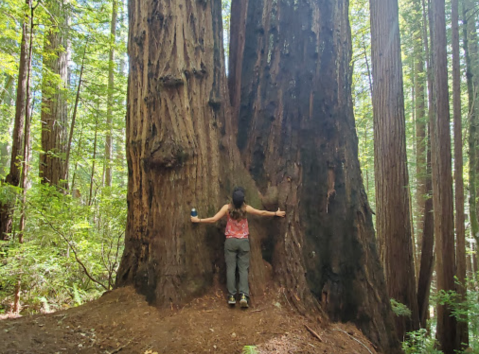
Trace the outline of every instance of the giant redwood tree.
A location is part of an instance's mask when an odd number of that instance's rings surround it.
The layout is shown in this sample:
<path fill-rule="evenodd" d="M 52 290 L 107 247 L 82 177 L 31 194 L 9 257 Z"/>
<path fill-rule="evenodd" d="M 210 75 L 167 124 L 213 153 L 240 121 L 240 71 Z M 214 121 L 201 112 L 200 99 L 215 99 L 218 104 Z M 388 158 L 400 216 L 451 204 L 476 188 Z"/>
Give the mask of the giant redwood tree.
<path fill-rule="evenodd" d="M 189 208 L 196 207 L 201 215 L 212 214 L 225 202 L 234 185 L 241 184 L 247 188 L 247 201 L 255 207 L 286 208 L 287 218 L 278 224 L 261 227 L 252 219 L 250 224 L 252 248 L 250 279 L 253 304 L 262 295 L 268 283 L 281 290 L 299 312 L 315 312 L 321 306 L 333 320 L 354 321 L 383 352 L 399 353 L 383 275 L 376 249 L 371 214 L 363 188 L 360 172 L 350 88 L 351 82 L 350 58 L 351 48 L 347 0 L 308 1 L 294 2 L 259 0 L 237 7 L 246 11 L 246 21 L 240 21 L 245 38 L 237 75 L 241 80 L 230 82 L 240 93 L 237 126 L 231 110 L 224 65 L 220 0 L 129 0 L 130 33 L 128 43 L 130 62 L 127 117 L 127 156 L 129 168 L 128 213 L 125 250 L 118 273 L 117 286 L 133 285 L 153 303 L 160 305 L 180 305 L 195 297 L 208 292 L 224 274 L 221 227 L 192 225 L 189 220 Z"/>
<path fill-rule="evenodd" d="M 409 186 L 407 164 L 403 83 L 399 23 L 398 4 L 397 0 L 370 0 L 371 10 L 371 31 L 372 43 L 373 85 L 374 143 L 377 216 L 376 223 L 381 259 L 385 269 L 386 281 L 390 297 L 406 305 L 411 311 L 411 316 L 396 316 L 396 331 L 401 339 L 409 331 L 418 329 L 419 325 L 411 229 L 410 198 L 407 186 Z"/>

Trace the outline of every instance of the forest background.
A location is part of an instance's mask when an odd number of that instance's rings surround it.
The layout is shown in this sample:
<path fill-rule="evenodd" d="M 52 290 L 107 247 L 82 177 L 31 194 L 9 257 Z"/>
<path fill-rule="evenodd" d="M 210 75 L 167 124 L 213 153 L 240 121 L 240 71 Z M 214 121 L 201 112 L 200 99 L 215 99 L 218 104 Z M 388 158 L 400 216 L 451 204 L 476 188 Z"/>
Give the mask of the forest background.
<path fill-rule="evenodd" d="M 78 305 L 96 298 L 113 287 L 123 249 L 127 209 L 126 201 L 128 173 L 125 152 L 125 125 L 128 66 L 127 48 L 128 24 L 127 4 L 123 1 L 70 1 L 61 6 L 54 2 L 1 0 L 0 7 L 0 175 L 4 182 L 0 190 L 1 207 L 12 211 L 11 224 L 3 223 L 0 250 L 0 311 L 4 314 L 49 312 Z M 429 36 L 429 2 L 422 0 L 400 0 L 399 17 L 405 113 L 405 134 L 409 183 L 404 192 L 410 195 L 412 244 L 416 278 L 420 271 L 424 216 L 428 213 L 426 201 L 431 199 L 425 182 L 430 174 L 427 165 L 428 97 L 427 68 L 429 58 L 425 39 Z M 477 242 L 476 177 L 479 167 L 477 163 L 477 127 L 475 75 L 479 58 L 477 31 L 477 1 L 461 0 L 459 4 L 460 30 L 460 93 L 464 165 L 463 175 L 466 197 L 462 200 L 465 216 L 467 289 L 469 301 L 461 302 L 455 292 L 438 293 L 432 276 L 428 310 L 423 326 L 434 331 L 434 306 L 438 303 L 452 303 L 458 318 L 467 318 L 471 349 L 479 351 L 479 313 L 477 279 Z M 371 209 L 377 211 L 376 191 L 380 182 L 375 177 L 374 129 L 370 13 L 368 0 L 351 0 L 349 8 L 353 51 L 351 65 L 353 69 L 352 91 L 360 160 L 365 189 Z M 434 340 L 429 331 L 417 331 L 405 343 L 406 352 L 433 350 Z M 446 19 L 448 63 L 453 62 L 452 1 L 446 1 Z M 223 4 L 225 52 L 228 56 L 231 3 L 225 0 Z M 393 300 L 393 308 L 398 316 L 408 316 L 410 309 Z M 22 77 L 26 104 L 22 112 L 17 109 Z M 449 76 L 451 103 L 453 95 L 453 72 L 450 64 Z M 20 136 L 18 125 L 21 117 L 25 118 Z M 57 164 L 52 171 L 44 167 Z"/>

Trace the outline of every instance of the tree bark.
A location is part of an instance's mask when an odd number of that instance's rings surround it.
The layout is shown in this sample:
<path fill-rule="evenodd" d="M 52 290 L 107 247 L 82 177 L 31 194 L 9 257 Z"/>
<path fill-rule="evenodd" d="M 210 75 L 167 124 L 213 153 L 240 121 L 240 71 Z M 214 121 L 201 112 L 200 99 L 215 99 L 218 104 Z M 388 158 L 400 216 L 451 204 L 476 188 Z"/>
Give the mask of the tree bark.
<path fill-rule="evenodd" d="M 107 123 L 105 143 L 105 185 L 110 188 L 112 184 L 112 168 L 113 146 L 112 130 L 113 118 L 113 107 L 114 101 L 113 97 L 114 91 L 115 57 L 116 27 L 117 23 L 118 1 L 113 0 L 112 7 L 112 13 L 110 37 L 109 67 L 108 78 L 108 87 L 107 110 Z"/>
<path fill-rule="evenodd" d="M 443 291 L 455 290 L 454 277 L 455 262 L 453 200 L 451 156 L 450 119 L 447 63 L 445 9 L 445 0 L 432 0 L 433 28 L 432 32 L 433 42 L 432 48 L 433 58 L 434 86 L 436 109 L 436 113 L 433 120 L 432 129 L 433 148 L 432 152 L 433 160 L 433 202 L 436 243 L 436 264 L 437 286 L 438 291 Z M 448 305 L 437 305 L 437 335 L 441 348 L 445 354 L 453 354 L 455 349 L 459 349 L 456 342 L 456 318 L 452 316 L 451 309 Z"/>
<path fill-rule="evenodd" d="M 42 182 L 60 187 L 65 187 L 61 181 L 66 181 L 67 173 L 65 162 L 65 155 L 67 148 L 67 97 L 68 67 L 68 44 L 67 35 L 68 11 L 66 0 L 53 0 L 48 2 L 48 10 L 53 17 L 52 24 L 47 31 L 44 44 L 44 50 L 45 54 L 43 60 L 42 105 L 41 119 L 42 125 L 42 152 L 40 156 L 40 164 L 39 171 Z"/>
<path fill-rule="evenodd" d="M 435 114 L 434 89 L 434 82 L 432 70 L 432 59 L 430 53 L 428 35 L 428 24 L 432 25 L 428 19 L 428 15 L 431 11 L 426 10 L 425 0 L 421 0 L 422 7 L 423 25 L 423 29 L 422 34 L 424 43 L 428 89 L 428 94 L 429 107 L 428 112 L 429 120 L 427 126 L 428 128 L 426 142 L 426 162 L 425 187 L 427 196 L 425 200 L 423 230 L 421 250 L 420 266 L 418 282 L 418 303 L 420 322 L 422 328 L 426 328 L 429 314 L 429 300 L 434 264 L 434 225 L 433 212 L 432 189 L 432 164 L 431 119 Z"/>
<path fill-rule="evenodd" d="M 19 60 L 19 72 L 18 77 L 14 127 L 12 139 L 12 147 L 11 154 L 10 171 L 5 180 L 5 183 L 15 187 L 19 185 L 21 174 L 21 161 L 23 154 L 23 137 L 24 133 L 26 97 L 29 50 L 30 21 L 31 9 L 31 0 L 25 0 L 29 7 L 25 15 L 22 27 L 22 33 L 21 50 Z M 12 229 L 12 219 L 14 204 L 14 193 L 12 193 L 8 199 L 1 204 L 0 211 L 0 239 L 7 240 Z"/>
<path fill-rule="evenodd" d="M 455 207 L 456 213 L 455 217 L 456 235 L 456 274 L 458 282 L 457 291 L 463 301 L 466 299 L 466 293 L 467 289 L 466 280 L 466 251 L 465 228 L 464 193 L 463 168 L 463 153 L 461 99 L 460 55 L 459 50 L 459 17 L 458 0 L 452 0 L 452 14 L 451 18 L 452 26 L 453 71 L 453 93 L 454 137 L 454 163 L 455 167 L 454 171 L 455 189 Z M 458 321 L 457 334 L 457 347 L 464 351 L 468 346 L 468 330 L 467 315 Z"/>
<path fill-rule="evenodd" d="M 373 102 L 374 122 L 376 201 L 377 209 L 376 226 L 382 264 L 385 269 L 386 280 L 389 296 L 411 309 L 412 317 L 400 316 L 395 317 L 396 329 L 399 338 L 404 338 L 406 333 L 419 328 L 419 323 L 416 290 L 414 260 L 412 243 L 407 163 L 406 149 L 403 83 L 397 0 L 370 0 L 371 14 L 372 58 L 373 72 Z"/>
<path fill-rule="evenodd" d="M 86 50 L 88 45 L 88 39 L 87 39 L 84 50 L 80 71 L 78 84 L 72 117 L 70 129 L 66 151 L 65 166 L 67 175 L 66 179 L 68 180 L 69 170 L 69 164 L 71 149 L 71 145 L 75 126 L 78 107 L 82 82 L 86 54 Z"/>
<path fill-rule="evenodd" d="M 479 112 L 478 100 L 479 82 L 479 75 L 476 74 L 479 67 L 478 63 L 479 59 L 478 40 L 474 18 L 474 3 L 470 0 L 463 0 L 463 24 L 464 48 L 466 60 L 466 72 L 468 96 L 468 113 L 469 131 L 468 146 L 469 168 L 469 210 L 471 235 L 477 242 L 479 239 L 479 225 L 477 215 L 476 197 L 477 195 L 477 176 L 476 172 L 477 168 L 477 131 Z"/>
<path fill-rule="evenodd" d="M 333 320 L 354 322 L 385 352 L 392 353 L 398 350 L 383 274 L 376 251 L 370 210 L 364 191 L 357 154 L 358 142 L 355 130 L 351 96 L 351 42 L 347 1 L 322 1 L 280 2 L 264 0 L 249 2 L 241 80 L 241 102 L 238 123 L 238 143 L 245 163 L 263 195 L 263 203 L 271 207 L 286 205 L 288 224 L 273 228 L 268 232 L 268 241 L 277 245 L 270 257 L 276 280 L 287 289 L 304 289 L 301 268 L 306 270 L 306 284 Z M 290 297 L 305 298 L 307 290 Z M 379 292 L 372 295 L 372 289 L 369 284 Z M 292 269 L 291 259 L 297 262 Z"/>
<path fill-rule="evenodd" d="M 34 25 L 33 20 L 34 10 L 30 5 L 30 31 L 27 76 L 26 95 L 24 136 L 23 143 L 24 143 L 22 160 L 23 164 L 19 185 L 22 190 L 22 196 L 21 213 L 19 229 L 19 242 L 21 245 L 24 241 L 24 233 L 26 217 L 25 212 L 28 173 L 29 169 L 30 145 L 30 135 L 31 119 L 33 107 L 33 103 L 31 101 L 31 97 L 30 82 L 32 74 L 33 37 L 33 27 Z"/>
<path fill-rule="evenodd" d="M 241 76 L 243 61 L 243 56 L 245 44 L 245 35 L 248 4 L 249 0 L 231 0 L 230 33 L 228 75 L 228 83 L 232 113 L 232 119 L 236 128 L 240 109 L 241 99 Z"/>
<path fill-rule="evenodd" d="M 162 305 L 180 305 L 208 291 L 213 285 L 215 276 L 224 275 L 223 236 L 218 227 L 190 224 L 190 208 L 195 207 L 201 216 L 214 213 L 224 204 L 234 185 L 243 185 L 247 190 L 247 201 L 254 206 L 261 207 L 254 185 L 243 167 L 235 144 L 225 72 L 222 35 L 221 0 L 197 1 L 165 0 L 159 5 L 156 1 L 129 0 L 130 29 L 128 47 L 130 62 L 126 132 L 127 138 L 127 159 L 129 172 L 128 191 L 128 220 L 125 239 L 125 250 L 118 273 L 116 286 L 132 284 L 152 302 Z M 270 278 L 268 269 L 261 257 L 261 234 L 266 233 L 252 220 L 250 224 L 251 238 L 251 252 L 250 279 L 252 300 L 263 293 Z"/>
<path fill-rule="evenodd" d="M 426 187 L 427 169 L 426 161 L 427 145 L 426 133 L 427 131 L 426 106 L 425 87 L 425 75 L 424 64 L 426 60 L 424 53 L 424 38 L 423 29 L 425 25 L 423 22 L 421 0 L 414 0 L 414 11 L 418 14 L 415 19 L 417 35 L 414 40 L 414 50 L 416 62 L 415 67 L 415 96 L 416 132 L 416 178 L 417 182 L 416 195 L 416 210 L 417 218 L 416 239 L 419 250 L 421 249 L 424 229 L 425 215 L 425 205 L 428 191 Z M 419 270 L 420 263 L 420 254 L 418 254 L 418 259 L 417 266 Z M 419 277 L 419 273 L 416 275 Z"/>

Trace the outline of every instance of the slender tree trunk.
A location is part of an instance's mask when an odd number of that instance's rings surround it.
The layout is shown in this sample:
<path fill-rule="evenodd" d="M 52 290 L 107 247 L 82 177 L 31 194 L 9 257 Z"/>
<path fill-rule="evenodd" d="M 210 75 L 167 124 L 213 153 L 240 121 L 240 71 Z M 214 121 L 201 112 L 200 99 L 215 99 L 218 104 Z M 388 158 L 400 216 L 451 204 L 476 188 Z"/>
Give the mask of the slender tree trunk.
<path fill-rule="evenodd" d="M 3 87 L 1 92 L 0 95 L 0 105 L 2 105 L 8 96 L 10 92 L 10 87 L 11 89 L 14 80 L 13 76 L 7 75 L 7 76 L 4 87 Z"/>
<path fill-rule="evenodd" d="M 21 49 L 19 61 L 19 72 L 18 77 L 14 127 L 12 139 L 12 152 L 10 166 L 10 171 L 4 182 L 15 187 L 19 185 L 21 175 L 21 161 L 23 154 L 23 141 L 25 118 L 25 113 L 27 82 L 27 78 L 29 51 L 29 45 L 31 6 L 31 0 L 26 0 L 29 8 L 25 15 L 22 27 L 22 36 Z M 13 191 L 7 200 L 3 202 L 0 208 L 0 239 L 6 240 L 12 229 L 12 218 L 15 199 Z"/>
<path fill-rule="evenodd" d="M 68 140 L 65 162 L 65 166 L 67 174 L 67 181 L 68 179 L 69 163 L 71 150 L 71 146 L 76 120 L 77 112 L 79 101 L 82 82 L 86 52 L 88 44 L 88 39 L 85 45 L 79 77 L 78 85 L 72 118 Z"/>
<path fill-rule="evenodd" d="M 427 169 L 426 162 L 426 148 L 427 144 L 426 133 L 427 129 L 426 112 L 425 81 L 425 76 L 424 63 L 426 59 L 424 53 L 424 40 L 423 27 L 427 24 L 423 24 L 422 8 L 420 0 L 415 0 L 414 5 L 414 9 L 419 15 L 414 19 L 417 24 L 417 36 L 414 41 L 414 51 L 416 60 L 415 71 L 415 93 L 416 97 L 415 102 L 416 124 L 416 178 L 417 182 L 416 197 L 416 212 L 418 216 L 416 232 L 416 238 L 419 249 L 421 249 L 424 230 L 426 197 L 428 192 L 426 188 Z M 419 268 L 420 260 L 417 264 Z"/>
<path fill-rule="evenodd" d="M 447 291 L 455 289 L 454 278 L 455 261 L 453 201 L 451 155 L 450 118 L 447 63 L 445 9 L 445 0 L 433 0 L 432 5 L 433 22 L 432 31 L 433 42 L 432 49 L 433 57 L 434 87 L 436 107 L 436 113 L 432 123 L 433 155 L 433 202 L 436 242 L 436 265 L 437 287 L 438 291 Z M 441 348 L 445 354 L 453 354 L 455 349 L 459 349 L 456 342 L 456 321 L 448 305 L 437 305 L 437 335 Z"/>
<path fill-rule="evenodd" d="M 464 193 L 463 168 L 463 153 L 461 99 L 460 55 L 459 52 L 459 29 L 458 0 L 452 0 L 452 38 L 453 60 L 453 101 L 454 123 L 454 163 L 455 167 L 454 171 L 455 189 L 455 205 L 456 213 L 455 217 L 456 235 L 456 273 L 459 284 L 457 290 L 463 300 L 465 300 L 467 287 L 466 282 L 466 251 L 465 228 Z M 458 321 L 457 334 L 457 347 L 463 350 L 467 348 L 469 343 L 468 336 L 467 316 Z"/>
<path fill-rule="evenodd" d="M 387 286 L 390 297 L 406 305 L 412 312 L 411 318 L 404 316 L 397 316 L 395 320 L 398 337 L 402 339 L 406 333 L 419 328 L 414 262 L 412 241 L 406 148 L 403 83 L 397 0 L 370 0 L 371 12 L 372 55 L 373 73 L 373 97 L 374 119 L 376 202 L 377 210 L 376 225 L 382 263 L 385 269 Z"/>
<path fill-rule="evenodd" d="M 67 171 L 65 163 L 65 155 L 67 148 L 67 95 L 68 71 L 68 41 L 67 37 L 68 11 L 67 0 L 52 0 L 47 3 L 50 15 L 54 16 L 53 23 L 49 28 L 45 36 L 44 49 L 42 95 L 42 111 L 41 115 L 42 129 L 42 150 L 45 152 L 40 154 L 40 164 L 39 171 L 42 182 L 63 188 L 67 177 Z"/>
<path fill-rule="evenodd" d="M 468 95 L 468 102 L 469 134 L 468 144 L 469 170 L 469 210 L 471 235 L 478 243 L 479 239 L 479 225 L 477 215 L 476 199 L 477 193 L 477 144 L 477 129 L 479 117 L 479 76 L 477 73 L 479 69 L 479 60 L 478 39 L 474 17 L 474 4 L 472 0 L 464 0 L 463 5 L 463 22 L 464 48 L 466 59 L 466 71 Z"/>
<path fill-rule="evenodd" d="M 426 10 L 426 5 L 424 0 L 422 0 L 423 28 L 422 34 L 424 43 L 428 88 L 429 111 L 428 111 L 429 119 L 426 143 L 426 169 L 425 186 L 427 194 L 425 201 L 424 219 L 421 252 L 421 260 L 418 283 L 418 302 L 420 322 L 422 328 L 426 328 L 426 325 L 429 313 L 429 299 L 434 263 L 434 223 L 433 212 L 432 189 L 432 158 L 431 123 L 431 119 L 435 114 L 434 89 L 434 81 L 432 69 L 432 58 L 430 54 L 428 35 L 428 25 L 432 25 L 428 19 L 428 15 L 431 11 Z"/>
<path fill-rule="evenodd" d="M 107 111 L 107 125 L 105 143 L 105 185 L 110 188 L 112 184 L 112 168 L 113 146 L 112 128 L 113 120 L 113 110 L 114 98 L 113 100 L 115 85 L 114 87 L 115 64 L 115 51 L 116 33 L 118 2 L 117 0 L 113 0 L 112 7 L 111 32 L 110 33 L 110 50 L 109 57 L 108 88 Z"/>
<path fill-rule="evenodd" d="M 94 146 L 92 162 L 92 168 L 91 172 L 90 185 L 89 198 L 88 205 L 92 204 L 93 193 L 94 179 L 95 170 L 96 158 L 97 151 L 98 135 L 98 124 L 99 126 L 98 119 L 98 115 L 96 118 L 95 129 L 94 142 Z"/>
<path fill-rule="evenodd" d="M 25 115 L 25 120 L 23 156 L 23 166 L 19 185 L 22 190 L 22 194 L 21 215 L 19 229 L 19 242 L 21 245 L 24 241 L 24 233 L 26 217 L 25 215 L 26 195 L 28 186 L 27 182 L 29 166 L 30 148 L 30 133 L 31 119 L 33 106 L 31 102 L 31 97 L 30 82 L 32 74 L 32 65 L 33 43 L 33 8 L 31 8 L 30 23 L 30 38 L 28 59 L 27 80 L 26 94 Z"/>

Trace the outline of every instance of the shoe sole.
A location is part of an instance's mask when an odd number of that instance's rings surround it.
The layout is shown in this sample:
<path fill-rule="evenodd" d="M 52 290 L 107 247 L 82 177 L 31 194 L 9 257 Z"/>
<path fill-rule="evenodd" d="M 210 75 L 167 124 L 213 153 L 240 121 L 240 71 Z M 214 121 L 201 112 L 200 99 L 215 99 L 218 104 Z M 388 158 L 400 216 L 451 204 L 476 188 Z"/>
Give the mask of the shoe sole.
<path fill-rule="evenodd" d="M 240 304 L 241 308 L 248 308 L 249 306 L 247 302 L 248 301 L 240 301 Z"/>
<path fill-rule="evenodd" d="M 231 306 L 235 306 L 236 304 L 236 302 L 228 302 L 228 305 Z"/>

